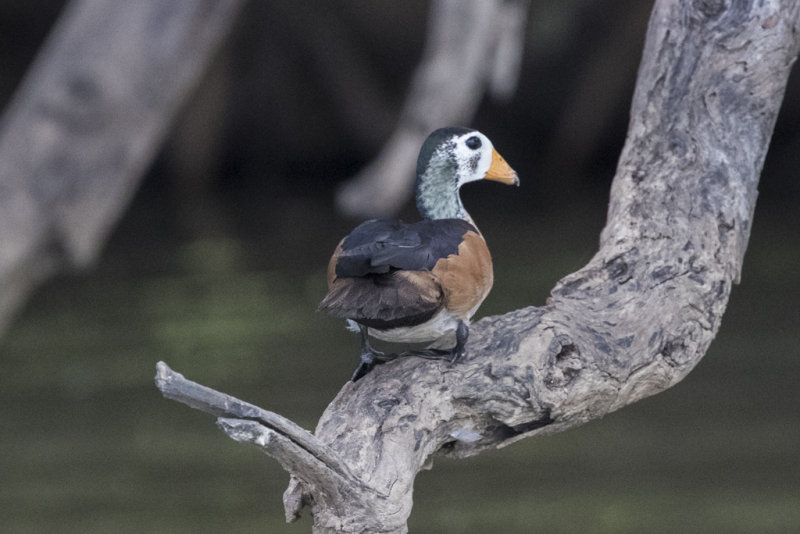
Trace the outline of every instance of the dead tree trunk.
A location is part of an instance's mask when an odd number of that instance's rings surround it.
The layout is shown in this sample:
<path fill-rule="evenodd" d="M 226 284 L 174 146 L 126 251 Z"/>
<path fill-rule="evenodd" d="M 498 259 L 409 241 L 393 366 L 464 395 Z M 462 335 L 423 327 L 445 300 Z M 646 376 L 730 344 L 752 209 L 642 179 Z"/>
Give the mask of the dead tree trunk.
<path fill-rule="evenodd" d="M 92 262 L 129 200 L 160 145 L 175 114 L 201 76 L 208 61 L 231 26 L 242 0 L 103 2 L 75 0 L 67 6 L 4 115 L 0 131 L 0 331 L 36 284 L 64 266 L 83 267 Z"/>
<path fill-rule="evenodd" d="M 190 383 L 160 363 L 157 380 L 164 394 L 221 416 L 218 424 L 234 439 L 253 442 L 280 461 L 293 477 L 284 499 L 289 520 L 310 504 L 316 532 L 406 532 L 415 475 L 430 465 L 433 454 L 462 457 L 509 444 L 526 437 L 568 429 L 677 384 L 699 362 L 717 331 L 733 284 L 737 282 L 751 226 L 759 176 L 790 68 L 800 49 L 800 0 L 734 1 L 658 0 L 653 10 L 632 107 L 630 127 L 611 192 L 607 224 L 600 238 L 600 249 L 586 267 L 558 282 L 546 307 L 532 307 L 481 320 L 473 326 L 465 360 L 455 364 L 406 358 L 379 367 L 359 382 L 346 384 L 322 416 L 313 436 L 278 416 Z"/>

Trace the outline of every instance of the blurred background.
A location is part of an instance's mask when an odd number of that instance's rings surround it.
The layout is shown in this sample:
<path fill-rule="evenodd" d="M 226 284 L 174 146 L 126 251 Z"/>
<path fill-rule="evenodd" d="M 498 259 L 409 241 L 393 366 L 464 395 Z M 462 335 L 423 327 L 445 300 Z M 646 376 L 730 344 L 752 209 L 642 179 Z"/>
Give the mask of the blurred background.
<path fill-rule="evenodd" d="M 338 321 L 314 312 L 325 291 L 325 267 L 335 245 L 359 220 L 335 210 L 336 189 L 373 159 L 394 130 L 425 45 L 430 3 L 353 0 L 322 2 L 274 0 L 245 3 L 230 33 L 187 102 L 94 266 L 85 270 L 61 273 L 37 288 L 0 338 L 0 532 L 309 532 L 310 519 L 285 525 L 281 497 L 289 477 L 272 459 L 233 442 L 215 428 L 213 418 L 162 398 L 152 382 L 159 359 L 190 378 L 281 414 L 310 429 L 356 366 L 358 340 Z M 741 284 L 734 289 L 721 331 L 701 364 L 677 387 L 582 427 L 457 462 L 441 460 L 417 478 L 410 532 L 704 532 L 800 532 L 800 350 L 798 344 L 800 285 L 800 181 L 800 85 L 793 75 L 765 167 Z M 611 180 L 622 144 L 650 6 L 640 0 L 533 0 L 529 6 L 518 86 L 508 98 L 482 98 L 469 125 L 485 132 L 521 177 L 520 189 L 473 183 L 463 189 L 463 201 L 485 235 L 495 258 L 495 286 L 478 316 L 543 304 L 557 279 L 583 266 L 596 250 Z M 0 99 L 7 104 L 63 7 L 59 1 L 33 0 L 0 4 Z M 407 220 L 417 216 L 409 200 L 399 212 Z"/>

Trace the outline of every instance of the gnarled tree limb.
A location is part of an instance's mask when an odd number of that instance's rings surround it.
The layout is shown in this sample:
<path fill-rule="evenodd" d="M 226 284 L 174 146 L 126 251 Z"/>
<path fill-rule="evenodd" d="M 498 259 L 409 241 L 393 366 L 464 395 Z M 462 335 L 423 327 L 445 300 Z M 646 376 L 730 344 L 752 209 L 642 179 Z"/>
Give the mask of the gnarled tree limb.
<path fill-rule="evenodd" d="M 790 68 L 800 49 L 800 1 L 724 2 L 658 0 L 653 10 L 633 102 L 628 136 L 612 187 L 607 224 L 601 235 L 600 249 L 586 267 L 558 282 L 545 308 L 530 307 L 480 321 L 473 325 L 465 359 L 457 364 L 406 357 L 378 367 L 359 382 L 346 384 L 321 417 L 314 438 L 329 448 L 357 480 L 350 493 L 323 489 L 311 482 L 302 464 L 287 467 L 294 477 L 284 497 L 288 517 L 294 517 L 305 503 L 311 504 L 316 532 L 404 532 L 411 509 L 413 480 L 435 454 L 462 457 L 504 446 L 528 436 L 564 430 L 598 417 L 676 384 L 699 362 L 716 333 L 733 284 L 737 282 L 751 226 L 759 176 Z M 234 430 L 255 442 L 261 429 Z"/>

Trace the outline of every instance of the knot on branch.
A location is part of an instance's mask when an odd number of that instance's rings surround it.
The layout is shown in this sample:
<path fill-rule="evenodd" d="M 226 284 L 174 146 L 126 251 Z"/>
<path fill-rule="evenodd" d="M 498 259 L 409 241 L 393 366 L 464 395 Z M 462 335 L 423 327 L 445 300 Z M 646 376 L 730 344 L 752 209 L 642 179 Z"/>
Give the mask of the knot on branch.
<path fill-rule="evenodd" d="M 727 2 L 724 0 L 694 0 L 693 5 L 694 9 L 708 19 L 714 19 L 720 16 L 727 8 Z"/>
<path fill-rule="evenodd" d="M 574 341 L 568 335 L 558 335 L 552 341 L 548 350 L 549 355 L 548 360 L 547 372 L 543 381 L 546 387 L 551 390 L 566 387 L 579 375 L 583 368 L 583 364 L 580 351 Z"/>
<path fill-rule="evenodd" d="M 624 284 L 630 280 L 633 276 L 631 272 L 631 267 L 628 261 L 626 261 L 626 254 L 619 254 L 604 264 L 604 268 L 608 274 L 609 278 L 619 284 Z M 628 255 L 635 255 L 639 249 L 633 248 Z"/>
<path fill-rule="evenodd" d="M 657 353 L 667 365 L 680 371 L 684 369 L 687 373 L 699 361 L 698 354 L 704 353 L 711 340 L 706 341 L 707 333 L 714 330 L 715 324 L 707 322 L 705 317 L 701 317 L 693 321 L 689 320 L 672 336 L 663 340 Z"/>

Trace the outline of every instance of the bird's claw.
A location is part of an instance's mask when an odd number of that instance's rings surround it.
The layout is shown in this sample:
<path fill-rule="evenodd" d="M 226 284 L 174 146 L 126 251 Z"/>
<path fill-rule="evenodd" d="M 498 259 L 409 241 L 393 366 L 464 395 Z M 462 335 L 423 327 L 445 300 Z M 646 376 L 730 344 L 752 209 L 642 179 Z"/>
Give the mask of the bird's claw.
<path fill-rule="evenodd" d="M 377 365 L 396 359 L 398 355 L 392 353 L 388 354 L 374 349 L 370 351 L 362 352 L 360 356 L 361 362 L 355 371 L 351 378 L 351 382 L 355 382 L 370 372 Z"/>

